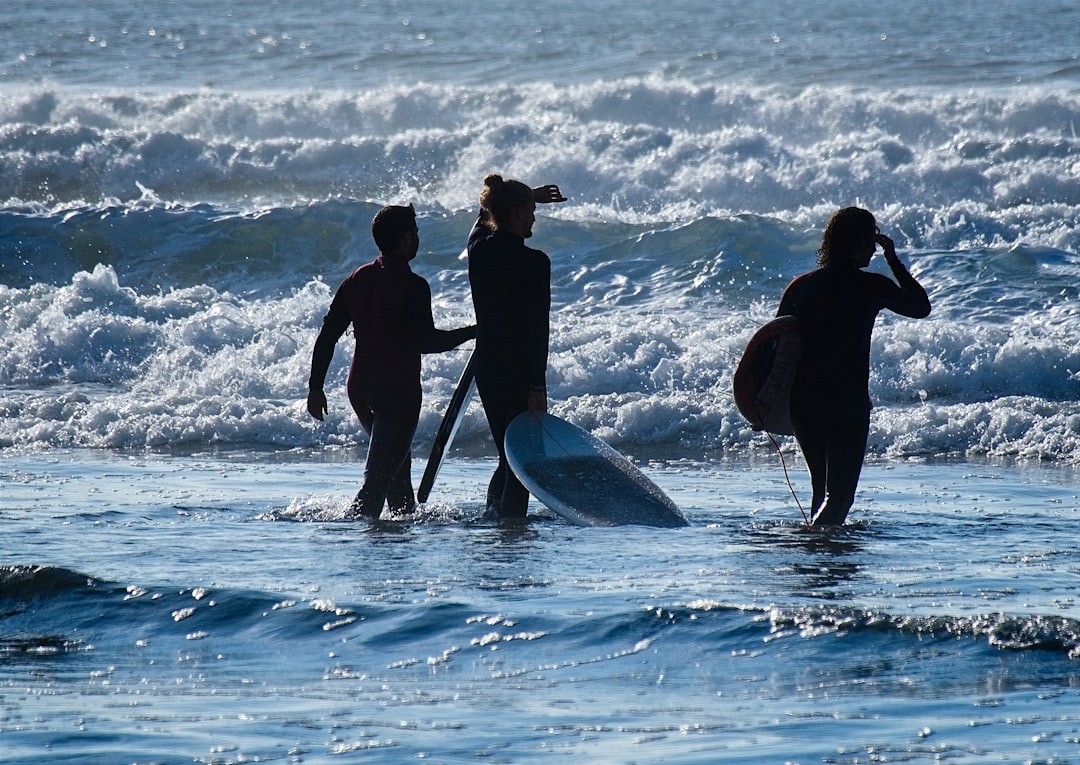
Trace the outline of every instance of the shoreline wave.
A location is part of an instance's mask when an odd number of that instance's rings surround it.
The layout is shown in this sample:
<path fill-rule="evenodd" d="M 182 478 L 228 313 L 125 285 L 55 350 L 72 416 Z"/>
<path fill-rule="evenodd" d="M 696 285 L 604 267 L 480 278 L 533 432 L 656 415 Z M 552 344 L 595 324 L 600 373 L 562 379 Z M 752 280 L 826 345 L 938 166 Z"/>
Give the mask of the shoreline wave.
<path fill-rule="evenodd" d="M 160 642 L 196 642 L 212 637 L 219 646 L 259 638 L 272 644 L 285 635 L 291 643 L 330 638 L 339 642 L 358 640 L 375 647 L 399 644 L 407 629 L 410 641 L 438 640 L 443 631 L 456 640 L 473 625 L 488 637 L 471 641 L 474 648 L 482 648 L 495 629 L 497 642 L 543 640 L 581 642 L 582 625 L 549 617 L 523 632 L 519 625 L 477 617 L 462 604 L 440 602 L 403 608 L 399 603 L 347 605 L 316 596 L 305 599 L 283 593 L 263 593 L 169 583 L 159 586 L 112 583 L 66 568 L 20 564 L 0 567 L 0 611 L 4 625 L 0 653 L 8 662 L 28 658 L 37 661 L 74 652 L 97 651 L 99 642 L 117 646 L 137 634 L 140 647 Z M 989 647 L 1013 652 L 1044 651 L 1080 659 L 1080 622 L 1066 616 L 1038 614 L 900 615 L 877 609 L 824 605 L 799 606 L 779 605 L 749 606 L 703 601 L 594 616 L 603 629 L 595 640 L 618 633 L 630 642 L 658 640 L 668 628 L 685 635 L 688 625 L 718 616 L 720 625 L 695 625 L 709 633 L 713 651 L 728 645 L 758 644 L 760 650 L 789 639 L 903 640 L 931 644 L 973 639 Z"/>

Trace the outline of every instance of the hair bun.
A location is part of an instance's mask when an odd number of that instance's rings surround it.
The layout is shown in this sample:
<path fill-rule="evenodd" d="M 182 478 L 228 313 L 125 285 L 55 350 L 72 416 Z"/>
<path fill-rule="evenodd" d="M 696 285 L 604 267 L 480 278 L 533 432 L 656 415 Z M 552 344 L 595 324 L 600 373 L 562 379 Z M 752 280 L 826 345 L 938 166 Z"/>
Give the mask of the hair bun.
<path fill-rule="evenodd" d="M 490 188 L 495 189 L 503 185 L 505 180 L 498 174 L 493 173 L 488 175 L 484 179 L 484 185 Z"/>

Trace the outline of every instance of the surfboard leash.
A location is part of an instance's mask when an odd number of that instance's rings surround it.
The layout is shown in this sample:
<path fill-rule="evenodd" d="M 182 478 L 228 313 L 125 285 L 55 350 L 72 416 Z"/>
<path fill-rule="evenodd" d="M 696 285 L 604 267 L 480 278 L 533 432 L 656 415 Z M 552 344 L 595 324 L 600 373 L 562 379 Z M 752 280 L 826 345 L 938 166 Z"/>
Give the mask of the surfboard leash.
<path fill-rule="evenodd" d="M 800 501 L 792 484 L 781 447 L 780 443 L 774 435 L 767 430 L 763 430 L 768 436 L 779 456 L 786 481 L 790 491 L 802 515 L 806 529 L 812 529 L 811 523 Z"/>

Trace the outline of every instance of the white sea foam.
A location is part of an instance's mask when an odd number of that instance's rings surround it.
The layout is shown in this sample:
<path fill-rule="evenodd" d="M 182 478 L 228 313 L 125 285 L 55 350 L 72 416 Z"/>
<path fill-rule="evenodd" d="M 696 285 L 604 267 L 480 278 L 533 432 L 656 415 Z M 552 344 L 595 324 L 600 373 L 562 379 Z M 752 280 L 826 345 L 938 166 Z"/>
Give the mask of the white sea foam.
<path fill-rule="evenodd" d="M 244 5 L 192 37 L 171 8 L 157 9 L 152 30 L 116 30 L 108 9 L 77 14 L 87 31 L 49 33 L 51 20 L 35 18 L 25 54 L 0 68 L 0 283 L 0 444 L 27 447 L 64 445 L 172 447 L 201 442 L 296 446 L 363 443 L 342 391 L 350 348 L 342 341 L 329 380 L 333 407 L 325 426 L 306 419 L 301 406 L 312 339 L 336 282 L 372 256 L 370 217 L 384 202 L 415 202 L 421 214 L 422 252 L 414 267 L 432 283 L 440 326 L 472 322 L 462 248 L 483 174 L 495 170 L 536 183 L 558 182 L 571 201 L 542 209 L 534 243 L 552 255 L 554 309 L 550 379 L 554 409 L 620 445 L 693 454 L 770 448 L 734 411 L 730 378 L 743 342 L 772 312 L 787 280 L 810 267 L 821 228 L 830 212 L 846 203 L 868 206 L 930 292 L 935 310 L 927 321 L 882 318 L 874 338 L 872 451 L 895 458 L 946 452 L 1080 460 L 1074 437 L 1080 386 L 1080 259 L 1080 91 L 1071 77 L 1077 57 L 1050 44 L 1057 36 L 1002 4 L 989 4 L 961 41 L 925 20 L 955 13 L 924 1 L 851 17 L 823 11 L 813 23 L 780 9 L 678 7 L 633 26 L 634 11 L 619 7 L 624 45 L 613 45 L 601 5 L 530 9 L 478 54 L 470 14 L 443 14 L 419 2 L 408 20 L 388 5 L 367 9 L 362 30 L 278 8 L 276 35 L 241 23 Z M 425 359 L 425 403 L 418 438 L 430 436 L 465 359 L 461 351 Z M 474 407 L 457 440 L 465 449 L 486 449 L 484 420 Z M 1056 19 L 1078 13 L 1063 3 Z"/>
<path fill-rule="evenodd" d="M 350 349 L 347 338 L 341 344 L 328 382 L 333 408 L 324 426 L 307 419 L 302 406 L 311 343 L 333 285 L 315 280 L 286 293 L 244 297 L 204 285 L 142 296 L 121 283 L 112 267 L 77 273 L 69 285 L 5 289 L 6 318 L 0 355 L 5 376 L 3 443 L 9 446 L 173 447 L 199 443 L 296 445 L 363 443 L 342 391 Z M 697 282 L 689 275 L 702 267 L 698 259 L 678 262 L 675 245 L 653 243 L 658 257 L 671 256 L 667 278 L 659 281 L 647 259 L 616 262 L 579 256 L 561 267 L 577 278 L 556 279 L 549 379 L 553 410 L 626 449 L 700 455 L 771 448 L 763 436 L 751 432 L 731 405 L 731 378 L 741 347 L 757 324 L 767 318 L 789 273 L 802 266 L 762 257 L 761 269 L 778 275 L 748 286 L 724 272 L 724 252 L 712 257 L 713 274 Z M 1030 259 L 1028 279 L 1043 282 L 1034 292 L 984 280 L 983 263 L 992 258 L 976 252 L 962 265 L 955 254 L 912 256 L 937 305 L 930 319 L 919 322 L 891 317 L 881 319 L 874 338 L 871 392 L 878 406 L 871 434 L 871 451 L 893 458 L 949 454 L 971 454 L 1080 461 L 1080 414 L 1076 393 L 1080 383 L 1080 318 L 1070 275 L 1050 279 L 1037 253 Z M 425 359 L 426 399 L 418 438 L 429 438 L 465 358 L 460 352 Z M 435 271 L 428 276 L 443 287 L 436 305 L 439 324 L 452 327 L 471 321 L 461 275 Z M 486 449 L 486 425 L 475 406 L 467 416 L 457 441 L 464 449 Z M 940 262 L 953 283 L 946 289 L 934 285 Z M 685 244 L 687 231 L 666 234 Z M 745 264 L 734 267 L 741 280 Z"/>
<path fill-rule="evenodd" d="M 573 202 L 559 214 L 574 218 L 654 222 L 736 213 L 772 215 L 798 223 L 816 223 L 829 207 L 857 201 L 893 218 L 914 236 L 932 232 L 956 245 L 1022 242 L 1075 249 L 1080 95 L 1053 91 L 972 92 L 963 95 L 878 93 L 816 86 L 794 93 L 771 87 L 708 85 L 648 78 L 559 87 L 547 84 L 485 88 L 421 85 L 358 93 L 333 92 L 268 94 L 197 92 L 159 95 L 85 94 L 26 88 L 0 96 L 0 197 L 10 207 L 43 205 L 55 209 L 149 199 L 188 205 L 206 202 L 249 210 L 337 198 L 382 202 L 408 199 L 433 209 L 460 210 L 473 206 L 478 180 L 491 169 L 530 179 L 558 180 Z"/>

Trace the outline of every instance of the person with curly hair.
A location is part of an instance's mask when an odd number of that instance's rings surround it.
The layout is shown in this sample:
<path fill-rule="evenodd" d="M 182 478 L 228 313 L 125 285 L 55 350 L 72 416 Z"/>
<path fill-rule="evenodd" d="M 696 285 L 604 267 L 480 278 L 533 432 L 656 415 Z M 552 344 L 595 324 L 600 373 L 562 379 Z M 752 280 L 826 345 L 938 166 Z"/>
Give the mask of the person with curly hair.
<path fill-rule="evenodd" d="M 812 486 L 812 526 L 817 527 L 843 525 L 852 506 L 865 455 L 872 404 L 868 389 L 872 329 L 879 311 L 886 309 L 910 318 L 924 318 L 932 311 L 928 295 L 898 258 L 893 240 L 878 230 L 873 214 L 856 206 L 838 210 L 827 224 L 818 253 L 818 268 L 795 278 L 785 289 L 776 316 L 796 316 L 799 320 L 803 348 L 792 388 L 790 406 L 792 426 L 810 474 Z M 882 274 L 864 271 L 870 262 L 879 244 L 895 281 Z"/>

